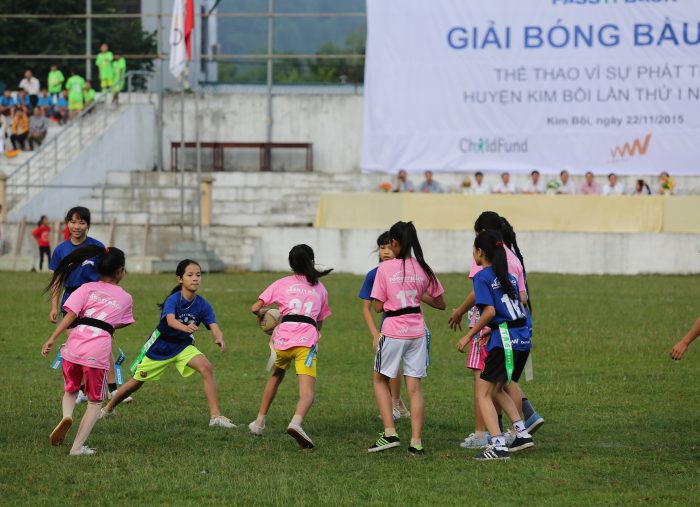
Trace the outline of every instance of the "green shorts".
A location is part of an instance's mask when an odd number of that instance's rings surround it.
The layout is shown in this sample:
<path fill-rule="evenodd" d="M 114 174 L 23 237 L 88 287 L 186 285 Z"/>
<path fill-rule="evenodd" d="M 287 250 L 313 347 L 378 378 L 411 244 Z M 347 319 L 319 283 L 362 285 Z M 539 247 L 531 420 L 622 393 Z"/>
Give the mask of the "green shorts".
<path fill-rule="evenodd" d="M 158 380 L 170 364 L 175 364 L 175 366 L 180 373 L 182 377 L 188 377 L 197 371 L 187 365 L 192 359 L 202 353 L 195 346 L 189 345 L 177 355 L 171 358 L 163 360 L 154 360 L 147 357 L 144 357 L 134 374 L 134 379 L 141 382 Z"/>
<path fill-rule="evenodd" d="M 69 99 L 69 104 L 68 109 L 71 110 L 78 110 L 78 111 L 82 110 L 84 106 L 84 102 L 81 100 L 77 100 Z"/>

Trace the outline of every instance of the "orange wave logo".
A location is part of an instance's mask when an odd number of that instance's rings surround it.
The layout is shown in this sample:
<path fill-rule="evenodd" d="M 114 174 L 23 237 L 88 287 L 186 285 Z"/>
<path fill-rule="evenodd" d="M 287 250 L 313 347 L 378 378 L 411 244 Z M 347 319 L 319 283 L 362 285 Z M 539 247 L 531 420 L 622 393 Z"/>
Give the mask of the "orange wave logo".
<path fill-rule="evenodd" d="M 631 142 L 627 142 L 620 146 L 615 146 L 610 150 L 612 158 L 611 162 L 626 160 L 634 156 L 645 156 L 651 140 L 652 134 L 648 133 L 641 141 L 638 137 Z"/>

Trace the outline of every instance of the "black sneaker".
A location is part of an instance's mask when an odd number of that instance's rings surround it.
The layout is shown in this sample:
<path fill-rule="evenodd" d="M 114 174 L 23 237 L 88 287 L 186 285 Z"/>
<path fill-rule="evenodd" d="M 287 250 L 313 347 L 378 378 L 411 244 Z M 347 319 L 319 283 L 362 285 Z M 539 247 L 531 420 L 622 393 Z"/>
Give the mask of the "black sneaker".
<path fill-rule="evenodd" d="M 509 445 L 508 451 L 512 453 L 520 451 L 529 448 L 534 447 L 535 444 L 530 436 L 526 437 L 520 437 L 516 436 L 516 437 L 510 446 Z"/>
<path fill-rule="evenodd" d="M 510 459 L 508 450 L 504 449 L 498 449 L 492 446 L 486 449 L 482 452 L 474 456 L 473 459 L 479 461 L 504 460 Z"/>
<path fill-rule="evenodd" d="M 379 439 L 368 448 L 368 452 L 377 452 L 396 447 L 400 446 L 400 440 L 398 434 L 390 436 L 385 436 L 383 432 L 380 435 Z"/>
<path fill-rule="evenodd" d="M 408 449 L 408 453 L 415 456 L 423 456 L 425 455 L 425 451 L 423 446 L 421 445 L 418 445 L 414 446 L 410 446 Z"/>

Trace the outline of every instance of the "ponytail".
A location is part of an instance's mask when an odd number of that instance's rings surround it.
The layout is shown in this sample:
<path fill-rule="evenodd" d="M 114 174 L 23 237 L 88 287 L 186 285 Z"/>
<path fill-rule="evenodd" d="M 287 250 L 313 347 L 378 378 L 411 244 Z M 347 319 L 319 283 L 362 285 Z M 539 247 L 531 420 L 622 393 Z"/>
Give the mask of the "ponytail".
<path fill-rule="evenodd" d="M 509 278 L 507 259 L 501 236 L 496 231 L 486 230 L 476 236 L 474 243 L 474 247 L 483 251 L 487 260 L 491 262 L 496 278 L 500 284 L 501 290 L 510 298 L 517 301 L 518 297 L 517 293 Z"/>
<path fill-rule="evenodd" d="M 184 259 L 177 264 L 175 275 L 179 278 L 183 276 L 188 266 L 193 264 L 201 268 L 199 263 L 191 259 Z M 164 305 L 167 300 L 171 295 L 176 293 L 182 289 L 181 284 L 177 284 L 166 297 L 163 302 L 158 304 L 157 306 L 162 309 Z"/>
<path fill-rule="evenodd" d="M 527 306 L 532 314 L 532 307 L 529 288 L 528 287 L 525 265 L 523 257 L 517 243 L 517 239 L 516 234 L 511 225 L 505 217 L 501 217 L 501 232 L 504 242 L 509 249 L 511 249 L 520 261 L 523 269 L 523 278 L 525 282 L 525 286 L 524 289 L 528 296 L 527 302 Z"/>
<path fill-rule="evenodd" d="M 95 245 L 89 245 L 76 249 L 64 258 L 54 272 L 50 282 L 44 292 L 52 291 L 57 291 L 64 286 L 71 273 L 85 262 L 96 257 L 95 269 L 101 276 L 108 277 L 114 277 L 119 269 L 125 267 L 125 256 L 123 251 L 114 247 L 102 247 Z"/>
<path fill-rule="evenodd" d="M 403 260 L 404 270 L 405 275 L 405 261 L 407 257 L 410 257 L 412 252 L 421 267 L 427 275 L 431 284 L 437 284 L 437 278 L 434 272 L 427 263 L 424 258 L 422 248 L 419 242 L 416 229 L 412 222 L 407 222 L 399 221 L 392 226 L 389 231 L 390 239 L 397 241 L 400 246 L 400 252 L 396 257 Z"/>
<path fill-rule="evenodd" d="M 329 274 L 334 270 L 330 269 L 322 271 L 316 270 L 315 263 L 314 253 L 311 247 L 305 244 L 295 245 L 290 251 L 288 259 L 290 267 L 296 275 L 304 275 L 310 285 L 316 286 L 320 278 Z"/>

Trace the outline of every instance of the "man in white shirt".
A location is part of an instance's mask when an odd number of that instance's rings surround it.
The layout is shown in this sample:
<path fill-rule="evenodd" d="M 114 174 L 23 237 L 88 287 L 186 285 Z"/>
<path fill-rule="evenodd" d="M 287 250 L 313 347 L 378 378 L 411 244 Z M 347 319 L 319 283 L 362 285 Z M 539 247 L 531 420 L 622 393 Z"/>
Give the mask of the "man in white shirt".
<path fill-rule="evenodd" d="M 619 182 L 617 177 L 615 173 L 610 173 L 608 176 L 608 184 L 603 187 L 602 191 L 602 195 L 607 196 L 620 195 L 624 195 L 624 186 Z"/>
<path fill-rule="evenodd" d="M 515 194 L 517 190 L 514 184 L 510 182 L 510 176 L 508 172 L 503 172 L 501 175 L 501 182 L 492 189 L 492 193 L 497 194 Z"/>
<path fill-rule="evenodd" d="M 567 170 L 562 170 L 560 174 L 560 179 L 559 186 L 556 191 L 557 194 L 563 194 L 574 195 L 576 192 L 575 188 L 570 178 L 570 176 Z"/>
<path fill-rule="evenodd" d="M 24 78 L 20 81 L 19 86 L 20 89 L 24 89 L 29 97 L 32 108 L 36 107 L 38 102 L 38 98 L 40 91 L 40 83 L 38 79 L 33 76 L 32 71 L 28 69 L 24 74 Z"/>
<path fill-rule="evenodd" d="M 544 189 L 542 184 L 540 180 L 540 172 L 534 169 L 531 173 L 531 181 L 526 184 L 523 189 L 522 193 L 527 194 L 540 194 L 544 193 Z"/>
<path fill-rule="evenodd" d="M 474 174 L 475 179 L 475 183 L 471 187 L 469 192 L 473 195 L 484 195 L 489 193 L 488 186 L 483 182 L 484 176 L 482 172 L 478 171 Z"/>

